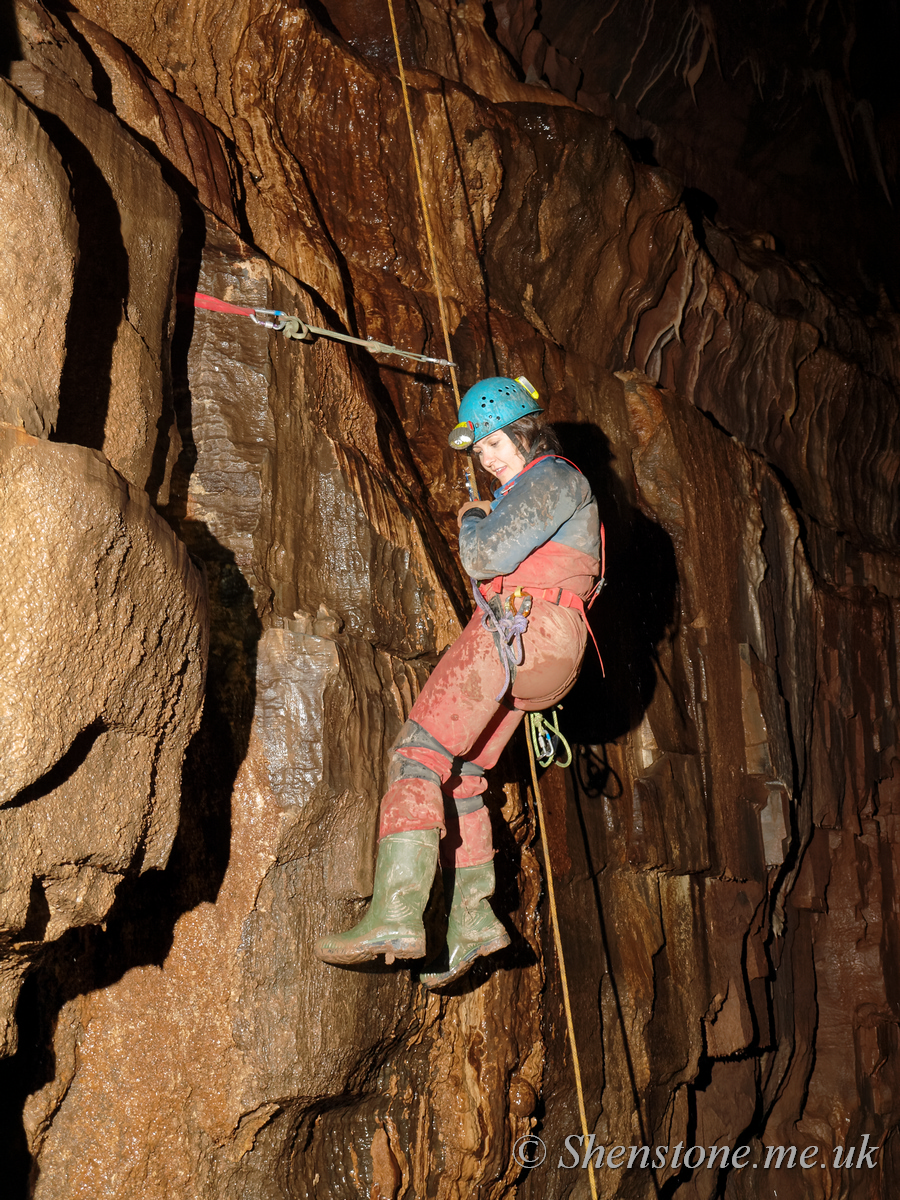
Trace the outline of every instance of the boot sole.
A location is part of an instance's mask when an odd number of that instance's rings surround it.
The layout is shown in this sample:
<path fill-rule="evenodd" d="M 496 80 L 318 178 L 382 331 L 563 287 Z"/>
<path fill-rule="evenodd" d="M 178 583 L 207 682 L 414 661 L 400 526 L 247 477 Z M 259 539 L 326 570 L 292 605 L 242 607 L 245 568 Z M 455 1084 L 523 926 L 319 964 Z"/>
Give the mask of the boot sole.
<path fill-rule="evenodd" d="M 325 945 L 317 944 L 314 949 L 315 956 L 321 961 L 336 965 L 351 965 L 374 960 L 383 955 L 387 964 L 392 964 L 396 958 L 405 959 L 413 959 L 424 958 L 426 951 L 425 938 L 394 938 L 344 949 L 339 947 L 330 948 Z"/>
<path fill-rule="evenodd" d="M 439 974 L 420 974 L 418 978 L 420 983 L 429 990 L 434 990 L 456 981 L 467 973 L 479 957 L 486 956 L 510 946 L 510 937 L 505 933 L 488 942 L 473 948 L 456 966 L 452 971 Z"/>

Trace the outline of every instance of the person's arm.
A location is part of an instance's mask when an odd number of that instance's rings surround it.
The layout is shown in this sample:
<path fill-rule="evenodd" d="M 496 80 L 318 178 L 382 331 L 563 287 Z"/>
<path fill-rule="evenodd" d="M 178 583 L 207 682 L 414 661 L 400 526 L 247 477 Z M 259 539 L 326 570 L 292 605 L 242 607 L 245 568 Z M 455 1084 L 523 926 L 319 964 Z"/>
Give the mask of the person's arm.
<path fill-rule="evenodd" d="M 459 540 L 462 565 L 471 578 L 482 579 L 509 574 L 533 551 L 550 539 L 575 512 L 583 498 L 583 478 L 575 469 L 556 459 L 546 459 L 521 475 L 507 494 L 490 513 L 484 514 L 477 508 L 470 508 L 461 515 Z"/>
<path fill-rule="evenodd" d="M 461 527 L 464 516 L 470 511 L 474 510 L 478 510 L 481 515 L 488 515 L 491 511 L 491 503 L 488 501 L 469 501 L 458 509 L 457 520 L 458 527 Z"/>

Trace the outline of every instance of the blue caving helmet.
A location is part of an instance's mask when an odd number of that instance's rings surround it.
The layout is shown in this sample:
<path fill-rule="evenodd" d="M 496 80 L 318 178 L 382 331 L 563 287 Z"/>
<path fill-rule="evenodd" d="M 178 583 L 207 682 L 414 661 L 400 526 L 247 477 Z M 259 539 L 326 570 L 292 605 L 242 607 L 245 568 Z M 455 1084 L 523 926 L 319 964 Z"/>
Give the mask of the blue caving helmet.
<path fill-rule="evenodd" d="M 466 449 L 476 442 L 528 414 L 543 411 L 538 403 L 538 392 L 526 378 L 491 377 L 477 383 L 467 390 L 461 402 L 458 417 L 459 423 L 454 427 L 449 436 L 450 445 L 455 449 Z"/>

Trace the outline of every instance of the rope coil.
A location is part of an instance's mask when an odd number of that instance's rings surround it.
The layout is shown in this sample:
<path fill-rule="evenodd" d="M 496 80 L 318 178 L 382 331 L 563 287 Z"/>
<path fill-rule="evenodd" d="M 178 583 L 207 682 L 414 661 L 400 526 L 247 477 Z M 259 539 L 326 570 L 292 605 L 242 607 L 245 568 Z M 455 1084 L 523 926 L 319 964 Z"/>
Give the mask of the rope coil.
<path fill-rule="evenodd" d="M 559 711 L 564 707 L 560 704 L 552 710 L 552 720 L 548 721 L 541 712 L 529 713 L 529 722 L 530 732 L 538 764 L 544 769 L 554 763 L 562 769 L 568 768 L 573 760 L 572 749 L 559 727 Z M 565 754 L 563 758 L 559 755 L 560 747 L 564 748 Z"/>

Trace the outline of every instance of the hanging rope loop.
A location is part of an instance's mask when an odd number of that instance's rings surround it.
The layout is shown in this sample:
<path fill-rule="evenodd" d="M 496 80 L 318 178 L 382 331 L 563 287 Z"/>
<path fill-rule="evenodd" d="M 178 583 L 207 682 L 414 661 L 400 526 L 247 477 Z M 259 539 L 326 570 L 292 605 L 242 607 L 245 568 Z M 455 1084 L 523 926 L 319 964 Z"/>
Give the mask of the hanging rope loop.
<path fill-rule="evenodd" d="M 552 719 L 548 721 L 542 712 L 529 713 L 529 729 L 538 763 L 543 768 L 547 768 L 553 763 L 564 769 L 569 767 L 573 760 L 571 747 L 559 727 L 559 711 L 564 707 L 560 704 L 551 711 Z M 564 754 L 559 754 L 562 746 Z"/>

